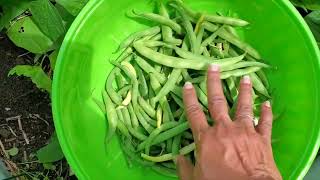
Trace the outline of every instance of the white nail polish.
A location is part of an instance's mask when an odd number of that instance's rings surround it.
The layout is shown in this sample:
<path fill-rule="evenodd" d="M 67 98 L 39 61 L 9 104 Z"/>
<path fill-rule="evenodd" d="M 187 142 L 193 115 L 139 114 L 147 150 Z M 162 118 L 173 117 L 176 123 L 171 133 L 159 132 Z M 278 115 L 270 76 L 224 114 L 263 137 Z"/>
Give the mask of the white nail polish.
<path fill-rule="evenodd" d="M 219 72 L 220 70 L 220 69 L 219 65 L 215 64 L 210 64 L 209 69 L 209 71 L 215 72 Z"/>
<path fill-rule="evenodd" d="M 243 83 L 246 84 L 250 84 L 251 83 L 250 76 L 247 75 L 243 77 Z"/>
<path fill-rule="evenodd" d="M 193 87 L 192 83 L 190 82 L 186 82 L 184 86 L 185 89 L 192 89 Z"/>

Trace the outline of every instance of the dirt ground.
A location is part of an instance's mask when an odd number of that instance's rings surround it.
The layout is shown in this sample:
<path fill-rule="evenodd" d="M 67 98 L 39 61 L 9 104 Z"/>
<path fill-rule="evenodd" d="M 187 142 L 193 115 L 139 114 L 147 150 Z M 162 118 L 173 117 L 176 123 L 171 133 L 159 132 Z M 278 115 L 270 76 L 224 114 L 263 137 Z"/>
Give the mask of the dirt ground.
<path fill-rule="evenodd" d="M 40 148 L 46 145 L 47 142 L 54 130 L 51 109 L 50 98 L 48 94 L 39 90 L 28 78 L 14 76 L 8 77 L 8 73 L 15 65 L 22 64 L 33 64 L 32 55 L 26 54 L 24 50 L 16 47 L 4 34 L 0 34 L 0 141 L 0 152 L 16 147 L 18 148 L 19 152 L 18 154 L 9 158 L 2 154 L 1 157 L 12 162 L 12 167 L 16 166 L 21 174 L 26 169 L 28 172 L 39 171 L 43 168 L 40 164 L 32 162 L 37 159 L 34 156 L 35 152 Z M 3 145 L 1 148 L 1 142 Z"/>

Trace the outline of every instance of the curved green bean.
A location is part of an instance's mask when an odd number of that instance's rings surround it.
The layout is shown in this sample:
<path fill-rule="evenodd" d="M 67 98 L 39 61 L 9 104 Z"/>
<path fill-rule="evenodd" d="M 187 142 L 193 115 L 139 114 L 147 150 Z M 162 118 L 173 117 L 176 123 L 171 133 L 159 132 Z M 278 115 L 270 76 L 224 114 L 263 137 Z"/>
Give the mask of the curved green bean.
<path fill-rule="evenodd" d="M 135 67 L 138 77 L 139 87 L 139 91 L 142 97 L 147 97 L 148 93 L 148 86 L 144 75 L 141 68 L 140 67 L 136 65 Z"/>
<path fill-rule="evenodd" d="M 155 75 L 161 84 L 162 84 L 166 81 L 166 77 L 162 74 L 153 68 L 149 63 L 139 56 L 136 56 L 135 60 L 140 67 L 147 73 L 150 74 L 150 73 L 154 74 L 154 77 Z"/>
<path fill-rule="evenodd" d="M 120 71 L 120 69 L 118 68 L 114 68 L 109 74 L 106 82 L 106 86 L 105 88 L 110 98 L 115 104 L 120 105 L 122 104 L 122 99 L 120 95 L 114 90 L 113 86 L 113 82 L 115 79 L 116 73 L 119 73 Z"/>
<path fill-rule="evenodd" d="M 138 98 L 139 103 L 142 108 L 150 117 L 155 118 L 156 116 L 156 112 L 152 106 L 141 97 Z"/>
<path fill-rule="evenodd" d="M 117 120 L 118 118 L 116 110 L 114 104 L 113 104 L 111 99 L 107 93 L 108 92 L 103 91 L 102 93 L 103 99 L 105 105 L 105 109 L 106 115 L 108 119 L 107 118 L 108 124 L 108 133 L 106 135 L 105 140 L 105 144 L 109 144 L 108 143 L 111 139 L 115 133 L 117 126 L 118 122 Z"/>
<path fill-rule="evenodd" d="M 266 88 L 259 78 L 255 73 L 250 73 L 249 75 L 252 82 L 252 85 L 255 90 L 261 94 L 269 98 L 270 98 L 270 96 L 267 89 Z"/>
<path fill-rule="evenodd" d="M 136 129 L 138 126 L 139 128 L 139 123 L 136 115 L 134 111 L 134 109 L 131 103 L 130 105 L 129 103 L 128 108 L 129 112 L 131 121 L 132 127 Z"/>
<path fill-rule="evenodd" d="M 141 110 L 139 106 L 135 106 L 134 108 L 136 116 L 140 123 L 146 131 L 150 134 L 151 134 L 154 129 L 145 119 L 141 113 L 142 110 Z"/>

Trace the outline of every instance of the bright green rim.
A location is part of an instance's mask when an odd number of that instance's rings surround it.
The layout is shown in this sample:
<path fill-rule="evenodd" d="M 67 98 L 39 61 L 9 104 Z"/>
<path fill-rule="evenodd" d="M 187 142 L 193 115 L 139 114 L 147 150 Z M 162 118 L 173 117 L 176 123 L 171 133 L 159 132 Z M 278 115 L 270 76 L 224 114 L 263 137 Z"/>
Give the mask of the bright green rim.
<path fill-rule="evenodd" d="M 90 0 L 77 17 L 72 24 L 67 33 L 61 46 L 56 65 L 53 80 L 52 103 L 52 107 L 54 122 L 58 138 L 62 149 L 68 162 L 78 178 L 81 179 L 89 179 L 88 175 L 84 172 L 86 171 L 80 167 L 68 142 L 65 137 L 65 132 L 62 127 L 63 126 L 60 112 L 58 111 L 60 103 L 59 96 L 59 90 L 60 88 L 59 79 L 61 79 L 61 65 L 64 55 L 68 49 L 70 45 L 75 39 L 77 36 L 78 31 L 94 11 L 103 1 L 99 0 Z M 289 179 L 302 179 L 307 173 L 312 164 L 312 163 L 316 156 L 319 148 L 320 142 L 320 121 L 317 121 L 316 128 L 313 129 L 313 134 L 300 163 L 299 163 Z M 288 13 L 292 15 L 291 17 L 294 21 L 304 36 L 305 39 L 310 42 L 313 48 L 310 50 L 313 54 L 315 59 L 319 60 L 314 62 L 314 64 L 320 72 L 320 53 L 318 50 L 318 46 L 312 33 L 308 26 L 297 10 L 295 8 L 288 0 L 278 0 L 279 6 Z M 316 102 L 315 108 L 319 106 L 319 93 L 317 93 Z M 320 84 L 318 79 L 315 83 L 317 88 Z M 316 117 L 319 118 L 319 110 Z"/>

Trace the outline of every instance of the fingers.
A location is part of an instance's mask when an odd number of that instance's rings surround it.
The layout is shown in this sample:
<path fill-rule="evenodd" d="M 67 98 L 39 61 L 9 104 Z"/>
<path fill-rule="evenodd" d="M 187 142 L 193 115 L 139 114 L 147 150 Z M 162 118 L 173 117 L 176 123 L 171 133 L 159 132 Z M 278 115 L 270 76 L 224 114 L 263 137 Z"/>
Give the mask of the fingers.
<path fill-rule="evenodd" d="M 203 130 L 208 128 L 209 126 L 206 119 L 205 115 L 200 106 L 198 102 L 198 101 L 195 90 L 192 84 L 188 82 L 187 82 L 184 87 L 184 91 L 183 96 L 184 103 L 187 115 L 187 118 L 190 124 L 192 131 L 195 136 L 195 137 L 199 137 L 199 133 Z M 194 139 L 197 140 L 197 138 Z"/>
<path fill-rule="evenodd" d="M 212 117 L 215 121 L 217 123 L 221 122 L 226 123 L 231 122 L 231 120 L 228 114 L 228 107 L 226 99 L 223 92 L 222 85 L 220 77 L 220 72 L 219 66 L 215 65 L 210 65 L 209 69 L 208 70 L 208 78 L 207 82 L 208 92 L 208 96 L 209 110 Z"/>
<path fill-rule="evenodd" d="M 193 178 L 193 166 L 190 161 L 187 160 L 184 156 L 180 155 L 179 157 L 178 155 L 177 162 L 178 175 L 180 180 L 192 180 Z"/>
<path fill-rule="evenodd" d="M 238 99 L 237 109 L 236 113 L 235 120 L 245 124 L 246 126 L 254 128 L 253 127 L 253 118 L 252 99 L 252 86 L 251 81 L 249 76 L 244 76 L 240 84 L 240 89 Z"/>
<path fill-rule="evenodd" d="M 272 129 L 273 117 L 272 109 L 269 101 L 266 101 L 261 107 L 261 117 L 259 123 L 257 127 L 257 132 L 262 136 L 269 142 L 271 142 Z"/>

